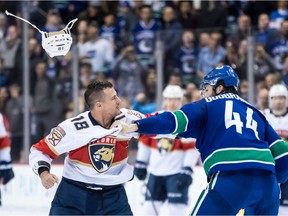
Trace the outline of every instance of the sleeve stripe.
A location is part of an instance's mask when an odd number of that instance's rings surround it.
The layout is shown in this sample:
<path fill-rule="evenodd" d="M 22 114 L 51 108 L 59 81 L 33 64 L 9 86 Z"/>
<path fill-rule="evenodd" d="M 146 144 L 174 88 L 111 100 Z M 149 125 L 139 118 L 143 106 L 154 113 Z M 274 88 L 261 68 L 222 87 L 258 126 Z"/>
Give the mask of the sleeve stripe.
<path fill-rule="evenodd" d="M 184 112 L 182 110 L 178 110 L 172 113 L 174 115 L 176 122 L 175 120 L 176 126 L 176 127 L 173 133 L 173 134 L 177 134 L 183 132 L 187 130 L 188 123 L 188 119 Z"/>

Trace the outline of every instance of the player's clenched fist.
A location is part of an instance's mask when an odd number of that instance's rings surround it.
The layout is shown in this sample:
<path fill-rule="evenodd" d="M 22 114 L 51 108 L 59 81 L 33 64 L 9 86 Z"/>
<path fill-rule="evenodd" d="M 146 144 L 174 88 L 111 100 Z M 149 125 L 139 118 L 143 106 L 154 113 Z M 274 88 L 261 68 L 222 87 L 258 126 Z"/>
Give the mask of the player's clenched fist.
<path fill-rule="evenodd" d="M 40 176 L 42 184 L 46 189 L 48 189 L 54 186 L 55 183 L 58 183 L 58 177 L 56 175 L 52 174 L 47 171 L 45 171 L 41 173 Z"/>

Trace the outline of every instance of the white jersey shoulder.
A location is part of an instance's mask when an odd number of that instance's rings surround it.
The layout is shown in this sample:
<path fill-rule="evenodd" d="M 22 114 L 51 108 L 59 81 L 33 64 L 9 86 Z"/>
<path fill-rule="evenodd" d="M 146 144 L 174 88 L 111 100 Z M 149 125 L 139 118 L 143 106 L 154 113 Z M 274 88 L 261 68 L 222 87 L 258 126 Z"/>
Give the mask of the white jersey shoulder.
<path fill-rule="evenodd" d="M 0 113 L 0 137 L 4 137 L 8 135 L 6 128 L 5 128 L 3 115 Z"/>
<path fill-rule="evenodd" d="M 89 111 L 82 113 L 75 117 L 66 120 L 61 123 L 56 127 L 51 130 L 50 134 L 46 137 L 46 141 L 54 150 L 57 154 L 61 154 L 78 148 L 88 144 L 89 142 L 103 137 L 108 135 L 115 136 L 120 132 L 120 128 L 112 128 L 110 129 L 104 128 L 100 125 L 93 119 L 91 115 Z M 95 121 L 93 125 L 93 121 Z"/>

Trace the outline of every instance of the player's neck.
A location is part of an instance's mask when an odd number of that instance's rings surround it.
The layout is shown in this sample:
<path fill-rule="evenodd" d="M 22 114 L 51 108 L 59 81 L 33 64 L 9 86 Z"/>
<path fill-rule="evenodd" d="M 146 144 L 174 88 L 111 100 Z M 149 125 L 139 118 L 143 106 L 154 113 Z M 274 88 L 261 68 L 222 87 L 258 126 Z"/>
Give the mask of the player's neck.
<path fill-rule="evenodd" d="M 110 118 L 105 117 L 104 115 L 100 115 L 99 113 L 96 114 L 95 112 L 91 111 L 91 114 L 94 119 L 103 127 L 105 128 L 109 128 L 112 122 L 112 119 Z"/>
<path fill-rule="evenodd" d="M 272 110 L 272 113 L 276 116 L 282 116 L 286 114 L 287 113 L 287 109 L 285 108 L 286 109 L 278 110 Z"/>

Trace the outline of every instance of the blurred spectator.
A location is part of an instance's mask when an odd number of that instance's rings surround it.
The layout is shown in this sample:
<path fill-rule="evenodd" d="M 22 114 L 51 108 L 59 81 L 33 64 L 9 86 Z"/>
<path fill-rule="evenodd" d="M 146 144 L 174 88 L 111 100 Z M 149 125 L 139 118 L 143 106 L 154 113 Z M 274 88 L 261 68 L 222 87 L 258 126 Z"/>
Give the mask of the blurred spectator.
<path fill-rule="evenodd" d="M 201 92 L 200 94 L 200 89 L 197 88 L 197 89 L 192 92 L 192 98 L 191 102 L 194 102 L 202 99 Z"/>
<path fill-rule="evenodd" d="M 134 39 L 134 45 L 137 55 L 137 56 L 143 64 L 153 66 L 155 63 L 154 55 L 156 38 L 156 33 L 159 29 L 160 31 L 160 26 L 153 17 L 152 14 L 152 10 L 150 6 L 148 5 L 144 5 L 140 7 L 140 19 L 132 31 Z"/>
<path fill-rule="evenodd" d="M 35 115 L 36 123 L 36 135 L 35 140 L 39 140 L 44 136 L 48 134 L 49 134 L 50 130 L 55 123 L 53 117 L 54 117 L 53 108 L 54 105 L 53 100 L 53 84 L 49 78 L 47 76 L 47 65 L 46 63 L 42 61 L 43 62 L 38 62 L 35 67 L 36 76 L 36 80 L 34 88 L 33 101 L 33 110 Z"/>
<path fill-rule="evenodd" d="M 23 115 L 24 99 L 22 94 L 21 93 L 21 87 L 17 84 L 12 84 L 9 88 L 10 98 L 7 102 L 5 113 L 9 122 L 10 126 L 11 136 L 11 142 L 12 144 L 11 149 L 11 153 L 12 161 L 18 162 L 24 160 L 24 158 L 21 158 L 21 153 L 23 149 L 23 121 L 24 123 Z M 31 99 L 30 104 L 31 106 L 32 100 L 32 99 Z"/>
<path fill-rule="evenodd" d="M 132 101 L 136 96 L 138 94 L 142 92 L 144 92 L 144 78 L 147 72 L 147 70 L 141 63 L 137 58 L 135 52 L 134 48 L 131 44 L 122 49 L 120 60 L 119 58 L 119 60 L 116 64 L 113 70 L 113 77 L 115 81 L 117 91 L 119 95 L 119 96 L 123 96 L 128 98 L 128 99 Z"/>
<path fill-rule="evenodd" d="M 280 38 L 274 42 L 271 46 L 269 50 L 269 52 L 272 57 L 274 61 L 275 67 L 276 65 L 277 70 L 281 70 L 283 69 L 283 65 L 282 60 L 284 56 L 288 53 L 288 18 L 281 23 L 280 32 Z"/>
<path fill-rule="evenodd" d="M 238 51 L 238 64 L 237 62 L 238 70 L 238 75 L 240 80 L 245 79 L 247 79 L 247 51 L 248 43 L 246 39 L 240 41 Z"/>
<path fill-rule="evenodd" d="M 268 108 L 268 100 L 269 90 L 266 88 L 261 88 L 258 90 L 257 99 L 256 98 L 257 103 L 256 105 L 257 109 L 258 109 L 263 112 L 264 110 Z"/>
<path fill-rule="evenodd" d="M 238 91 L 241 98 L 243 98 L 243 99 L 248 101 L 248 97 L 249 85 L 248 80 L 244 79 L 245 80 L 241 80 L 239 85 L 239 89 Z"/>
<path fill-rule="evenodd" d="M 271 87 L 276 84 L 279 83 L 279 75 L 276 73 L 268 73 L 265 77 L 265 86 L 266 86 L 269 91 Z"/>
<path fill-rule="evenodd" d="M 285 82 L 286 87 L 288 87 L 288 54 L 286 54 L 283 58 L 283 68 L 281 72 L 282 77 L 284 84 Z"/>
<path fill-rule="evenodd" d="M 8 96 L 8 91 L 7 87 L 3 86 L 5 87 L 0 87 L 0 112 L 3 113 L 5 112 L 7 102 L 8 98 L 9 94 Z"/>
<path fill-rule="evenodd" d="M 124 32 L 128 34 L 130 34 L 133 30 L 136 25 L 139 21 L 140 18 L 141 8 L 143 4 L 143 1 L 141 0 L 133 0 L 131 1 L 121 1 L 120 0 L 118 12 L 119 10 L 118 17 L 120 26 L 123 26 L 124 28 Z M 133 3 L 133 6 L 129 4 Z"/>
<path fill-rule="evenodd" d="M 226 55 L 226 50 L 220 45 L 220 41 L 219 36 L 221 36 L 221 34 L 217 32 L 214 32 L 210 34 L 210 36 L 209 45 L 205 47 L 201 48 L 200 53 L 199 51 L 198 61 L 197 72 L 201 79 L 203 77 L 219 63 L 223 61 Z"/>
<path fill-rule="evenodd" d="M 5 71 L 3 67 L 4 65 L 4 59 L 2 58 L 0 58 L 0 87 L 8 86 L 9 82 L 9 77 L 7 71 Z"/>
<path fill-rule="evenodd" d="M 187 30 L 183 32 L 182 37 L 182 46 L 177 50 L 176 50 L 174 58 L 175 66 L 175 71 L 181 74 L 183 84 L 185 84 L 191 82 L 195 82 L 199 83 L 199 81 L 197 75 L 197 69 L 198 51 L 196 47 L 195 46 L 195 37 L 193 32 L 189 30 Z"/>
<path fill-rule="evenodd" d="M 104 15 L 102 8 L 99 5 L 99 3 L 93 1 L 89 1 L 87 9 L 79 13 L 78 18 L 80 20 L 85 20 L 89 22 L 97 22 L 100 27 L 103 23 L 103 19 Z"/>
<path fill-rule="evenodd" d="M 197 18 L 197 27 L 205 29 L 209 31 L 222 31 L 225 29 L 227 22 L 227 18 L 228 12 L 227 14 L 227 9 L 222 7 L 218 5 L 216 0 L 209 0 L 207 1 L 201 1 L 201 10 Z"/>
<path fill-rule="evenodd" d="M 254 62 L 253 69 L 255 80 L 256 83 L 261 80 L 263 80 L 265 76 L 269 73 L 274 72 L 276 68 L 275 68 L 273 60 L 270 56 L 266 51 L 264 45 L 261 44 L 257 44 L 255 47 Z"/>
<path fill-rule="evenodd" d="M 270 20 L 268 15 L 264 13 L 262 14 L 260 14 L 258 18 L 258 31 L 256 34 L 256 43 L 260 43 L 264 45 L 266 47 L 264 48 L 269 48 L 272 43 L 279 38 L 279 34 L 277 30 L 273 28 L 270 28 L 269 25 Z"/>
<path fill-rule="evenodd" d="M 200 51 L 200 49 L 209 45 L 210 38 L 210 34 L 204 31 L 205 32 L 201 32 L 199 35 L 199 40 L 197 44 L 198 44 L 198 48 Z"/>
<path fill-rule="evenodd" d="M 171 85 L 177 85 L 181 87 L 182 87 L 182 79 L 181 74 L 177 73 L 171 73 L 168 78 L 168 84 Z"/>
<path fill-rule="evenodd" d="M 47 75 L 54 83 L 59 77 L 59 73 L 61 65 L 60 61 L 56 58 L 54 58 L 48 57 L 47 62 Z"/>
<path fill-rule="evenodd" d="M 13 78 L 12 77 L 17 79 L 21 74 L 21 72 L 17 71 L 15 71 L 15 62 L 18 50 L 20 47 L 21 41 L 18 37 L 17 35 L 17 31 L 16 26 L 13 25 L 8 27 L 8 30 L 6 38 L 0 42 L 0 57 L 4 59 L 4 69 L 8 71 L 9 77 Z"/>
<path fill-rule="evenodd" d="M 86 20 L 81 20 L 77 22 L 77 45 L 78 47 L 82 46 L 85 42 L 87 42 L 88 25 L 88 21 Z"/>
<path fill-rule="evenodd" d="M 58 9 L 49 9 L 47 15 L 45 25 L 42 27 L 40 27 L 40 30 L 46 32 L 53 32 L 61 30 L 64 28 L 63 22 L 59 11 Z M 37 35 L 38 42 L 42 40 L 42 36 L 39 32 Z"/>
<path fill-rule="evenodd" d="M 238 54 L 235 48 L 236 47 L 233 47 L 231 43 L 227 42 L 226 47 L 226 53 L 227 53 L 225 58 L 223 62 L 223 65 L 230 65 L 234 70 L 237 67 L 238 63 Z"/>
<path fill-rule="evenodd" d="M 145 83 L 144 88 L 145 86 L 145 94 L 147 98 L 147 102 L 150 103 L 154 103 L 156 100 L 156 88 L 157 86 L 156 73 L 155 69 L 151 68 L 148 71 L 148 72 L 145 77 Z"/>
<path fill-rule="evenodd" d="M 89 62 L 92 66 L 92 70 L 94 74 L 98 73 L 99 72 L 104 72 L 108 71 L 109 68 L 110 70 L 110 66 L 114 59 L 114 55 L 113 46 L 110 42 L 105 39 L 101 38 L 99 35 L 99 29 L 98 25 L 94 22 L 95 23 L 90 23 L 88 27 L 88 41 L 84 43 L 85 44 L 79 46 L 79 52 L 80 60 L 81 62 L 85 61 L 89 61 Z"/>
<path fill-rule="evenodd" d="M 148 101 L 145 93 L 139 93 L 135 98 L 132 103 L 132 109 L 140 112 L 144 114 L 147 114 L 155 112 L 157 110 L 157 106 L 155 102 L 151 102 L 149 103 Z"/>
<path fill-rule="evenodd" d="M 84 91 L 89 84 L 93 78 L 92 73 L 92 67 L 90 63 L 85 63 L 85 62 L 80 65 L 80 91 L 83 91 L 84 94 Z"/>
<path fill-rule="evenodd" d="M 258 22 L 258 19 L 259 15 L 264 13 L 266 14 L 270 14 L 270 12 L 276 8 L 276 3 L 273 1 L 269 1 L 263 0 L 265 1 L 257 0 L 252 0 L 250 1 L 243 1 L 245 5 L 244 4 L 243 10 L 244 14 L 248 15 L 251 19 L 251 23 L 253 27 L 256 27 Z"/>
<path fill-rule="evenodd" d="M 150 69 L 146 75 L 145 80 L 145 88 L 144 92 L 140 93 L 136 96 L 132 102 L 132 109 L 135 110 L 136 110 L 144 114 L 148 113 L 152 113 L 156 111 L 157 110 L 156 97 L 156 73 L 154 69 Z"/>
<path fill-rule="evenodd" d="M 101 37 L 105 39 L 106 39 L 112 43 L 116 52 L 118 53 L 119 49 L 123 46 L 122 41 L 120 35 L 120 28 L 117 24 L 115 15 L 111 14 L 106 14 L 104 18 L 104 23 L 100 28 L 99 32 Z"/>
<path fill-rule="evenodd" d="M 173 8 L 169 6 L 165 6 L 163 9 L 162 19 L 162 23 L 160 33 L 160 40 L 163 41 L 164 47 L 164 83 L 167 83 L 167 78 L 169 75 L 173 70 L 174 64 L 173 66 L 173 61 L 175 53 L 175 50 L 179 49 L 181 43 L 182 27 L 180 23 L 176 20 L 176 16 L 175 12 Z"/>
<path fill-rule="evenodd" d="M 0 42 L 6 37 L 7 31 L 7 19 L 5 14 L 1 12 L 0 15 Z"/>
<path fill-rule="evenodd" d="M 192 5 L 192 1 L 186 1 L 181 0 L 180 2 L 179 0 L 179 11 L 177 15 L 177 17 L 182 26 L 183 29 L 186 30 L 191 30 L 196 28 L 197 26 L 197 18 L 195 12 Z"/>
<path fill-rule="evenodd" d="M 238 26 L 238 27 L 237 31 L 233 33 L 229 36 L 228 37 L 227 41 L 231 42 L 234 47 L 237 48 L 239 45 L 240 41 L 247 39 L 248 36 L 252 34 L 251 21 L 250 17 L 244 14 L 242 15 L 240 15 L 237 20 Z"/>
<path fill-rule="evenodd" d="M 270 14 L 270 26 L 277 29 L 280 29 L 282 21 L 283 22 L 287 17 L 288 19 L 288 10 L 287 6 L 288 4 L 287 0 L 278 0 L 277 3 L 277 9 L 272 11 Z"/>

